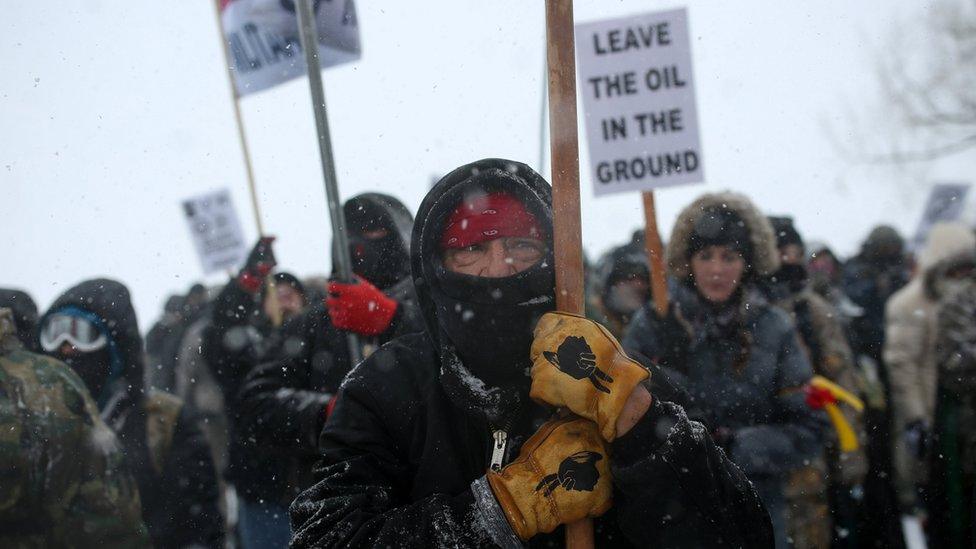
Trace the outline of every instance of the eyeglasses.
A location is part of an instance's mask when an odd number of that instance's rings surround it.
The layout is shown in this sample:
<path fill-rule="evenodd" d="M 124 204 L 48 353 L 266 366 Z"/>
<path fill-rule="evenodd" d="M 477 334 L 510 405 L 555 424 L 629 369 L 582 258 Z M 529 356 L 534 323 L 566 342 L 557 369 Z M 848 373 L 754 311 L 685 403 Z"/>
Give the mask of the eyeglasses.
<path fill-rule="evenodd" d="M 508 237 L 460 248 L 445 250 L 445 258 L 449 258 L 454 264 L 464 267 L 481 261 L 491 253 L 490 247 L 497 241 L 503 248 L 506 259 L 521 263 L 535 263 L 545 256 L 547 249 L 544 243 L 534 238 L 526 238 Z"/>
<path fill-rule="evenodd" d="M 91 352 L 103 348 L 108 342 L 107 336 L 100 331 L 93 323 L 81 317 L 64 314 L 54 314 L 46 319 L 40 334 L 40 345 L 47 352 L 56 352 L 63 344 L 68 343 L 81 352 Z"/>

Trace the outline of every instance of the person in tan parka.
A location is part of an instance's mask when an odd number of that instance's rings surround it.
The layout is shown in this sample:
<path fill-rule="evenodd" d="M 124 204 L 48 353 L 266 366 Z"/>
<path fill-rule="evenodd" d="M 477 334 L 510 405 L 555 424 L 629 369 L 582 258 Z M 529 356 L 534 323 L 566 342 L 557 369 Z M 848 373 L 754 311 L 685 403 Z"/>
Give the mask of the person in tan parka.
<path fill-rule="evenodd" d="M 922 250 L 915 275 L 909 284 L 893 295 L 885 307 L 885 341 L 883 358 L 889 371 L 893 412 L 893 442 L 896 482 L 900 503 L 909 510 L 918 506 L 918 491 L 925 483 L 923 462 L 926 443 L 933 422 L 936 394 L 936 365 L 937 317 L 939 297 L 961 282 L 974 269 L 973 255 L 976 248 L 976 238 L 971 229 L 961 223 L 940 223 L 933 227 Z"/>

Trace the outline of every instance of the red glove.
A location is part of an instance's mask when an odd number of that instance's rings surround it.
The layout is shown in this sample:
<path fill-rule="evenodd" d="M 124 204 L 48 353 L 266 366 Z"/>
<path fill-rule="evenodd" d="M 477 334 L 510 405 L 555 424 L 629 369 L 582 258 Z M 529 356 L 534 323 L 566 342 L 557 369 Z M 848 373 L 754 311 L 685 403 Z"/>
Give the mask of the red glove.
<path fill-rule="evenodd" d="M 360 277 L 357 283 L 350 284 L 330 281 L 328 288 L 329 295 L 326 300 L 329 315 L 333 325 L 341 329 L 367 336 L 376 336 L 387 330 L 396 312 L 398 303 L 384 294 L 377 288 Z"/>
<path fill-rule="evenodd" d="M 838 401 L 836 398 L 828 389 L 807 384 L 804 388 L 805 401 L 808 406 L 813 409 L 823 409 L 826 404 L 834 404 Z"/>
<path fill-rule="evenodd" d="M 250 253 L 244 266 L 238 276 L 238 283 L 242 289 L 252 294 L 257 292 L 262 286 L 265 278 L 273 269 L 277 265 L 272 247 L 275 237 L 270 236 L 268 237 L 261 237 Z"/>

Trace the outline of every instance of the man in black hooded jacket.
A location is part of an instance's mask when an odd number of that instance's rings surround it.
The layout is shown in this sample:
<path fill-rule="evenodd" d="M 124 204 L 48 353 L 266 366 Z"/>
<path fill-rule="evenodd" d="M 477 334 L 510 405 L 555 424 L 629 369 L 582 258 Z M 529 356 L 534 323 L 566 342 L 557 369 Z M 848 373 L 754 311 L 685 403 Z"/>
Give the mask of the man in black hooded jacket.
<path fill-rule="evenodd" d="M 190 413 L 179 399 L 167 393 L 144 389 L 144 350 L 129 292 L 122 283 L 107 279 L 94 279 L 77 284 L 57 298 L 39 324 L 40 345 L 45 353 L 66 362 L 82 379 L 95 399 L 102 419 L 118 436 L 128 465 L 138 486 L 144 520 L 155 548 L 179 548 L 191 546 L 222 547 L 224 535 L 219 511 L 216 475 L 210 451 L 203 435 Z"/>
<path fill-rule="evenodd" d="M 392 196 L 367 192 L 349 199 L 344 206 L 353 271 L 360 279 L 354 283 L 330 282 L 328 300 L 314 304 L 282 327 L 277 347 L 266 356 L 266 362 L 253 369 L 243 383 L 239 394 L 241 431 L 258 445 L 277 455 L 286 472 L 276 478 L 255 479 L 246 489 L 261 498 L 281 504 L 283 511 L 299 492 L 310 485 L 309 472 L 317 457 L 317 440 L 327 416 L 329 405 L 343 378 L 353 365 L 348 356 L 348 331 L 356 332 L 369 351 L 398 335 L 422 330 L 410 278 L 408 245 L 413 219 L 406 207 Z"/>
<path fill-rule="evenodd" d="M 427 331 L 392 340 L 354 369 L 343 382 L 336 405 L 318 441 L 323 458 L 315 470 L 316 484 L 299 496 L 291 508 L 294 547 L 362 547 L 517 546 L 525 540 L 532 546 L 561 545 L 562 524 L 606 512 L 594 521 L 598 547 L 621 546 L 773 546 L 770 521 L 752 485 L 712 442 L 699 423 L 691 422 L 677 404 L 681 394 L 655 371 L 652 385 L 635 384 L 648 372 L 625 356 L 603 327 L 579 317 L 553 314 L 552 210 L 549 185 L 525 164 L 489 158 L 448 173 L 430 192 L 419 209 L 411 245 L 412 272 Z M 536 400 L 554 404 L 553 390 L 572 387 L 589 388 L 600 427 L 581 419 L 544 422 L 554 410 Z M 604 421 L 602 394 L 613 395 L 628 377 L 632 391 L 616 423 Z M 558 350 L 546 350 L 545 337 L 554 317 L 571 332 L 584 326 L 588 337 L 568 336 Z M 600 366 L 604 352 L 585 347 L 595 332 L 615 358 L 612 376 Z M 573 385 L 550 372 L 549 383 L 539 383 L 548 362 L 581 383 Z M 571 398 L 561 404 L 589 417 L 588 411 Z M 634 395 L 644 395 L 636 414 L 630 406 Z M 553 456 L 569 455 L 553 466 Z M 535 341 L 532 327 L 541 316 Z M 532 366 L 532 391 L 526 372 Z"/>

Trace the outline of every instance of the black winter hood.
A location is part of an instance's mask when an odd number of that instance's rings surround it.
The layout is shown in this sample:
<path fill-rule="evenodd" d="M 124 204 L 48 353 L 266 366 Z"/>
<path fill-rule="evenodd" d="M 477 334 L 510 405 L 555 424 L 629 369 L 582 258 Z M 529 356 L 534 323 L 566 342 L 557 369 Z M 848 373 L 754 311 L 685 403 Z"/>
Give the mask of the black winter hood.
<path fill-rule="evenodd" d="M 381 289 L 387 289 L 410 277 L 409 246 L 413 224 L 413 218 L 408 209 L 397 199 L 389 195 L 378 193 L 365 193 L 349 198 L 342 207 L 348 231 L 353 270 Z M 384 228 L 390 233 L 384 238 L 373 241 L 361 237 L 362 231 Z M 335 246 L 333 242 L 333 265 L 335 265 Z"/>
<path fill-rule="evenodd" d="M 526 374 L 534 324 L 541 315 L 554 308 L 554 275 L 551 238 L 552 232 L 551 187 L 526 164 L 500 159 L 485 159 L 458 168 L 441 179 L 426 196 L 419 209 L 411 239 L 411 263 L 414 285 L 432 345 L 440 351 L 442 384 L 457 405 L 495 423 L 526 400 L 529 383 Z M 500 278 L 477 277 L 450 272 L 443 267 L 440 241 L 446 220 L 465 197 L 484 192 L 505 192 L 518 199 L 535 218 L 541 232 L 548 240 L 547 254 L 537 265 L 511 276 Z"/>
<path fill-rule="evenodd" d="M 648 281 L 650 276 L 650 269 L 644 242 L 643 231 L 634 231 L 630 242 L 624 245 L 612 249 L 599 259 L 595 267 L 593 288 L 607 312 L 627 318 L 636 310 L 623 311 L 615 303 L 613 287 L 620 282 L 635 279 Z M 649 286 L 643 298 L 645 302 L 651 299 L 651 290 Z"/>
<path fill-rule="evenodd" d="M 122 283 L 109 279 L 101 278 L 82 282 L 71 288 L 57 298 L 42 318 L 39 325 L 43 326 L 45 319 L 51 315 L 68 308 L 80 309 L 97 317 L 108 329 L 108 336 L 121 368 L 121 377 L 117 386 L 131 395 L 137 395 L 144 387 L 145 364 L 143 340 L 138 328 L 137 320 L 128 289 Z"/>

